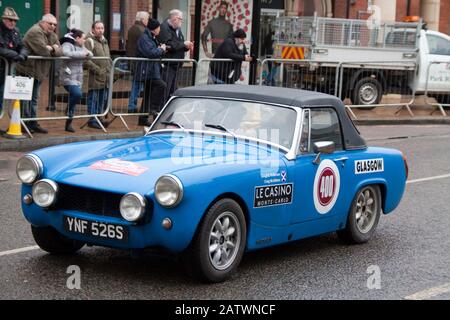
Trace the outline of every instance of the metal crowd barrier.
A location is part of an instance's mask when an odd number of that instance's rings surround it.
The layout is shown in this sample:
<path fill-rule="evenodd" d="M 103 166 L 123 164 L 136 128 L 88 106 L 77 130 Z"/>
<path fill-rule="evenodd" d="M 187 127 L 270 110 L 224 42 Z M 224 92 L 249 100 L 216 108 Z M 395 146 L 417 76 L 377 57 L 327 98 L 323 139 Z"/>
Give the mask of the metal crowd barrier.
<path fill-rule="evenodd" d="M 81 103 L 76 106 L 73 119 L 94 119 L 106 133 L 106 128 L 100 119 L 111 113 L 114 118 L 110 123 L 119 118 L 127 130 L 130 130 L 125 118 L 129 116 L 148 116 L 149 112 L 144 105 L 156 103 L 161 107 L 171 98 L 167 86 L 156 95 L 152 94 L 154 81 L 150 79 L 139 79 L 139 75 L 142 70 L 142 63 L 157 63 L 162 65 L 162 80 L 167 84 L 169 74 L 176 75 L 176 85 L 180 88 L 199 84 L 230 83 L 248 83 L 250 78 L 250 70 L 256 70 L 258 76 L 254 75 L 255 83 L 261 85 L 294 88 L 326 93 L 340 97 L 344 102 L 349 113 L 356 118 L 353 108 L 398 107 L 397 113 L 405 107 L 411 116 L 415 116 L 410 107 L 414 103 L 417 85 L 415 81 L 418 68 L 417 63 L 401 62 L 347 62 L 343 63 L 323 61 L 273 59 L 258 60 L 255 68 L 250 68 L 250 63 L 244 61 L 241 66 L 244 81 L 235 76 L 235 61 L 230 59 L 202 59 L 198 62 L 190 59 L 179 59 L 153 60 L 141 58 L 120 57 L 113 61 L 106 57 L 95 57 L 82 61 L 108 60 L 111 66 L 110 72 L 103 75 L 96 75 L 84 69 Z M 34 62 L 33 72 L 43 63 L 47 63 L 49 76 L 40 84 L 38 99 L 33 102 L 22 101 L 22 123 L 28 134 L 32 137 L 26 123 L 32 121 L 69 120 L 67 112 L 70 95 L 61 85 L 59 77 L 61 72 L 69 72 L 60 66 L 65 61 L 74 60 L 67 57 L 53 58 L 30 56 L 29 60 Z M 450 107 L 450 71 L 447 62 L 431 62 L 426 70 L 427 80 L 424 88 L 419 86 L 418 92 L 424 91 L 428 104 L 437 107 L 445 117 L 444 107 Z M 104 87 L 93 92 L 89 86 L 91 77 L 100 76 L 106 78 Z M 0 58 L 6 65 L 4 76 L 13 72 L 14 66 L 10 66 L 5 59 Z M 100 108 L 93 110 L 89 110 L 89 98 L 96 100 Z M 0 119 L 5 115 L 5 105 L 0 111 Z M 30 74 L 17 72 L 21 76 L 34 76 Z M 36 115 L 33 117 L 33 103 L 36 107 Z M 102 90 L 103 95 L 97 93 Z M 169 69 L 175 72 L 169 73 Z"/>
<path fill-rule="evenodd" d="M 405 107 L 410 115 L 414 116 L 411 107 L 415 100 L 415 90 L 414 81 L 417 68 L 417 64 L 403 61 L 379 62 L 374 62 L 346 62 L 340 64 L 339 92 L 338 96 L 344 101 L 347 109 L 354 118 L 358 119 L 352 109 L 359 108 L 372 109 L 378 107 L 398 107 L 396 115 Z"/>
<path fill-rule="evenodd" d="M 337 96 L 338 94 L 339 66 L 338 62 L 315 61 L 307 60 L 273 59 L 265 59 L 262 63 L 259 82 L 262 85 L 279 87 L 294 88 L 325 93 Z"/>
<path fill-rule="evenodd" d="M 7 108 L 6 100 L 3 98 L 4 86 L 6 79 L 6 77 L 9 73 L 9 63 L 4 57 L 0 57 L 0 64 L 4 64 L 4 73 L 0 75 L 1 78 L 2 76 L 2 79 L 0 79 L 0 95 L 1 93 L 0 102 L 0 119 L 2 119 L 4 115 Z"/>
<path fill-rule="evenodd" d="M 38 82 L 35 78 L 35 86 L 34 90 L 39 90 L 36 101 L 21 101 L 22 123 L 29 136 L 33 137 L 26 122 L 39 121 L 65 120 L 70 119 L 68 113 L 68 104 L 71 96 L 61 83 L 61 79 L 62 73 L 71 74 L 71 69 L 61 67 L 65 61 L 91 61 L 95 63 L 96 61 L 107 60 L 112 66 L 112 60 L 107 57 L 95 57 L 87 59 L 72 59 L 68 57 L 56 57 L 51 58 L 35 56 L 31 56 L 27 59 L 34 62 L 34 66 L 33 70 L 44 69 L 48 69 L 48 76 L 37 86 Z M 105 75 L 95 75 L 84 68 L 84 73 L 82 87 L 82 95 L 81 100 L 76 106 L 73 113 L 73 119 L 95 119 L 101 129 L 105 132 L 107 132 L 103 123 L 100 119 L 108 114 L 110 104 L 108 90 L 109 81 L 106 81 L 109 73 L 105 71 Z M 96 76 L 105 77 L 98 82 L 105 80 L 105 86 L 94 90 L 89 87 L 91 78 Z M 16 75 L 33 77 L 34 72 L 23 71 L 19 64 L 16 71 Z M 89 103 L 96 103 L 97 107 L 90 110 Z M 101 95 L 100 90 L 105 91 Z M 84 128 L 87 123 L 80 128 Z"/>
<path fill-rule="evenodd" d="M 146 97 L 149 99 L 148 103 L 152 104 L 154 99 L 160 98 L 150 91 L 154 91 L 158 95 L 157 89 L 153 87 L 157 82 L 150 79 L 141 79 L 138 75 L 142 70 L 142 63 L 156 63 L 161 64 L 161 79 L 167 84 L 172 73 L 168 71 L 170 67 L 176 73 L 176 84 L 178 88 L 181 88 L 194 85 L 195 72 L 197 65 L 196 60 L 186 59 L 170 59 L 156 60 L 141 58 L 121 57 L 113 60 L 113 67 L 111 72 L 110 83 L 109 101 L 111 101 L 111 106 L 110 110 L 115 119 L 119 118 L 127 130 L 130 130 L 125 118 L 129 116 L 148 116 L 149 112 L 144 105 Z M 169 88 L 166 86 L 163 93 L 163 106 L 170 98 Z M 152 88 L 147 94 L 145 88 Z"/>
<path fill-rule="evenodd" d="M 440 111 L 443 116 L 448 116 L 444 108 L 450 108 L 450 64 L 447 62 L 431 61 L 428 66 L 426 73 L 425 96 L 426 102 L 428 105 L 433 106 L 440 110 Z"/>
<path fill-rule="evenodd" d="M 243 77 L 243 80 L 239 79 L 236 79 L 235 74 L 234 68 L 235 64 L 239 64 L 241 62 L 236 62 L 231 59 L 212 59 L 207 58 L 199 60 L 195 80 L 195 85 L 216 84 L 249 84 L 251 68 L 250 62 L 245 62 L 245 61 L 241 63 L 241 69 Z"/>

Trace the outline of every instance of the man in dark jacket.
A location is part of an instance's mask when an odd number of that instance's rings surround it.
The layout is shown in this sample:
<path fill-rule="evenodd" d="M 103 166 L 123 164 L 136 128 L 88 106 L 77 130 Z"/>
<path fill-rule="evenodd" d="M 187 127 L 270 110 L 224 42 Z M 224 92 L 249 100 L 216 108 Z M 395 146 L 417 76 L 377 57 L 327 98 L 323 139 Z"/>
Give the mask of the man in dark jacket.
<path fill-rule="evenodd" d="M 158 40 L 162 43 L 166 44 L 168 50 L 164 57 L 166 59 L 185 59 L 185 52 L 192 50 L 194 45 L 191 41 L 185 41 L 181 28 L 183 21 L 183 14 L 180 10 L 174 9 L 169 14 L 169 18 L 161 24 L 161 31 Z M 182 63 L 178 62 L 166 62 L 163 66 L 163 80 L 167 83 L 166 102 L 177 89 L 177 74 L 182 67 Z"/>
<path fill-rule="evenodd" d="M 145 83 L 144 96 L 142 104 L 141 112 L 148 112 L 153 119 L 151 121 L 155 120 L 157 115 L 161 110 L 163 106 L 165 98 L 166 83 L 161 78 L 161 66 L 160 62 L 148 61 L 142 61 L 137 64 L 136 73 L 136 80 Z M 156 19 L 151 19 L 148 24 L 148 27 L 138 42 L 137 51 L 137 56 L 141 58 L 154 59 L 161 59 L 166 52 L 166 45 L 158 42 L 157 37 L 160 33 L 160 24 Z M 151 126 L 148 117 L 139 117 L 139 125 L 144 126 Z"/>
<path fill-rule="evenodd" d="M 128 34 L 126 46 L 126 52 L 128 57 L 136 57 L 137 45 L 139 40 L 143 34 L 148 24 L 150 18 L 150 14 L 145 11 L 139 11 L 136 15 L 135 24 L 128 30 Z M 142 83 L 137 81 L 133 78 L 131 91 L 128 106 L 128 113 L 135 113 L 137 110 L 137 106 L 138 98 L 143 90 Z M 130 62 L 130 70 L 134 76 L 136 66 L 136 62 Z"/>
<path fill-rule="evenodd" d="M 244 81 L 244 77 L 242 74 L 242 61 L 250 62 L 254 59 L 249 55 L 245 45 L 246 34 L 244 30 L 239 29 L 234 32 L 232 36 L 226 39 L 218 48 L 214 57 L 216 59 L 231 59 L 235 61 L 231 62 L 227 62 L 215 61 L 211 63 L 211 75 L 212 79 L 215 84 L 234 84 L 237 80 Z"/>
<path fill-rule="evenodd" d="M 15 27 L 19 17 L 13 8 L 8 7 L 4 10 L 0 24 L 0 57 L 3 58 L 10 64 L 27 60 L 28 51 L 24 45 L 19 32 Z M 4 60 L 0 58 L 0 114 L 2 113 L 3 105 L 2 106 L 3 100 L 4 87 L 6 72 L 6 66 Z"/>

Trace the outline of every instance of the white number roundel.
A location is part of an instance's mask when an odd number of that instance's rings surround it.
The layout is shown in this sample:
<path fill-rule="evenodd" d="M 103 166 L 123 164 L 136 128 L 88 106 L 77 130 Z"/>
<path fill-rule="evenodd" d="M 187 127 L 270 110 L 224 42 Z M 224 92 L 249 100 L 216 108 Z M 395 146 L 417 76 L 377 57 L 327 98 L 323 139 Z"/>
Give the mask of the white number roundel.
<path fill-rule="evenodd" d="M 339 169 L 333 161 L 329 160 L 322 161 L 317 170 L 314 182 L 314 189 L 313 194 L 315 207 L 317 211 L 321 214 L 326 214 L 331 211 L 335 204 L 339 195 L 340 187 L 340 178 Z"/>

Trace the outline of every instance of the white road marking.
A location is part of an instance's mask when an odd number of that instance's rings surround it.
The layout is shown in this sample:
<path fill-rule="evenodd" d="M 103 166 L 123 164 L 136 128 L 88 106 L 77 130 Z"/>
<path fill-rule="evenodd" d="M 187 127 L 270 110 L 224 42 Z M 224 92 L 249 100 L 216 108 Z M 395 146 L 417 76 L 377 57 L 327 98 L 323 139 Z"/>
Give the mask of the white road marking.
<path fill-rule="evenodd" d="M 450 174 L 445 174 L 447 175 L 443 175 L 432 177 L 424 178 L 420 179 L 412 180 L 407 181 L 407 184 L 411 184 L 416 183 L 429 181 L 441 179 L 450 178 Z"/>
<path fill-rule="evenodd" d="M 407 300 L 427 300 L 445 293 L 450 293 L 450 283 L 447 283 L 447 284 L 422 291 L 408 296 L 404 298 Z"/>
<path fill-rule="evenodd" d="M 26 247 L 12 250 L 0 252 L 0 257 L 3 256 L 11 255 L 15 254 L 22 253 L 39 249 L 39 247 L 37 246 L 29 246 L 31 247 Z"/>

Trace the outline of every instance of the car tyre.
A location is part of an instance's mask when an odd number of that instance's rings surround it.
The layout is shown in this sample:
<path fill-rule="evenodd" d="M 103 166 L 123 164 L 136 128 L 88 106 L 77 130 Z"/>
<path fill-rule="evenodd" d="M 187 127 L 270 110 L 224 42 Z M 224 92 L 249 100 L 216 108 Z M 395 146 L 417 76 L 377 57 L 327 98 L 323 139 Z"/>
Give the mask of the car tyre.
<path fill-rule="evenodd" d="M 367 110 L 371 110 L 376 107 L 370 107 L 371 105 L 380 104 L 383 94 L 383 89 L 381 83 L 376 79 L 370 77 L 366 77 L 357 81 L 355 85 L 351 96 L 351 100 L 354 105 L 365 105 L 369 106 L 364 108 Z"/>
<path fill-rule="evenodd" d="M 35 241 L 41 249 L 51 254 L 61 255 L 68 254 L 72 254 L 80 250 L 85 244 L 81 242 L 67 238 L 51 227 L 39 227 L 31 226 L 33 236 Z"/>
<path fill-rule="evenodd" d="M 246 244 L 247 230 L 245 218 L 243 211 L 239 204 L 231 199 L 222 199 L 216 203 L 208 210 L 199 227 L 196 235 L 192 243 L 184 256 L 185 267 L 190 275 L 204 282 L 211 283 L 217 283 L 222 282 L 230 278 L 237 269 L 242 259 Z"/>
<path fill-rule="evenodd" d="M 348 217 L 346 228 L 337 232 L 339 238 L 346 243 L 353 244 L 360 244 L 368 242 L 370 240 L 374 233 L 378 224 L 381 214 L 382 206 L 380 189 L 376 184 L 371 186 L 367 186 L 358 191 L 352 203 Z"/>

